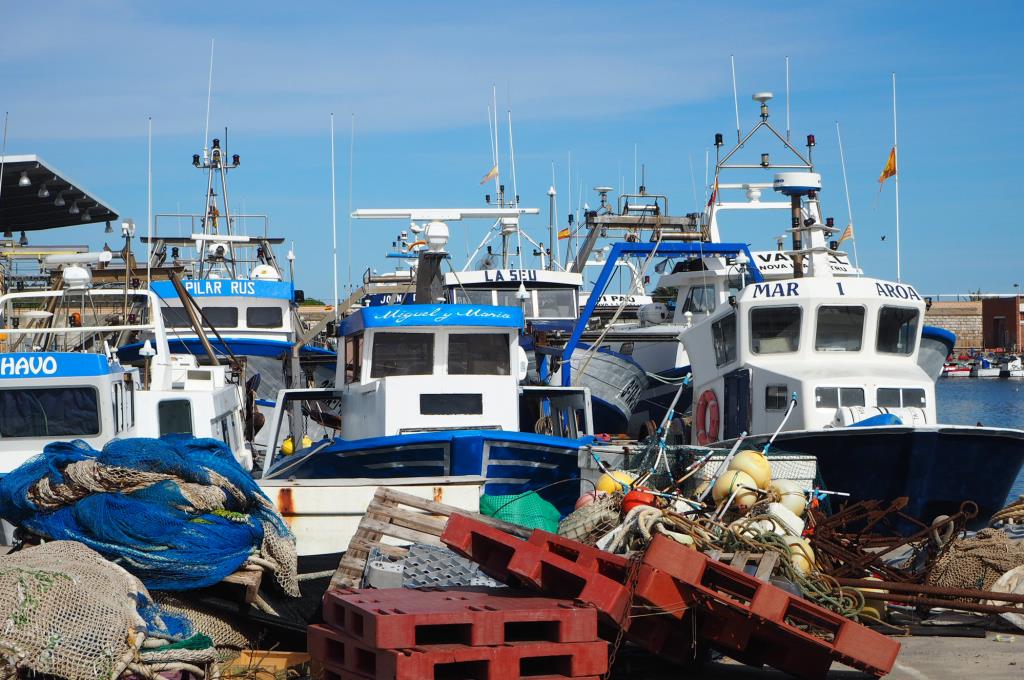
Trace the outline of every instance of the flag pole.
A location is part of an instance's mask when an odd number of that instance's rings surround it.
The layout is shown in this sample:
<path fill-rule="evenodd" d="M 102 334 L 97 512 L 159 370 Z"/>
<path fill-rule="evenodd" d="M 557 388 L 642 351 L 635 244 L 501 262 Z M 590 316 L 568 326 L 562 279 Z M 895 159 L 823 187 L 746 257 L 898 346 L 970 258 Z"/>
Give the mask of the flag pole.
<path fill-rule="evenodd" d="M 895 191 L 896 229 L 896 246 L 897 282 L 901 282 L 900 227 L 899 191 L 900 177 L 900 164 L 898 158 L 897 124 L 896 105 L 896 77 L 893 71 L 892 76 L 893 108 L 893 127 L 894 141 L 893 145 L 895 165 Z"/>
<path fill-rule="evenodd" d="M 848 185 L 843 145 L 841 137 L 839 121 L 836 121 L 836 130 L 842 170 L 846 200 L 848 211 L 848 218 L 851 229 L 853 224 L 852 207 Z M 855 265 L 859 270 L 859 257 L 857 251 L 855 232 L 851 231 L 851 239 L 853 242 Z"/>

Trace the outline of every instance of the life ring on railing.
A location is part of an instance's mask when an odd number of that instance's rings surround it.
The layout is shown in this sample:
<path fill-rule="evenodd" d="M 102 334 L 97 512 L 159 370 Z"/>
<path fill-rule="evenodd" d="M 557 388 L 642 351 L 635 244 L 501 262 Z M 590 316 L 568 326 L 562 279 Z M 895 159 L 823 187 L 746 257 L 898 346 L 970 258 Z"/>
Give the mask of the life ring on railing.
<path fill-rule="evenodd" d="M 698 445 L 705 446 L 714 441 L 718 440 L 720 420 L 719 406 L 715 392 L 711 389 L 707 389 L 701 394 L 697 404 L 694 420 L 697 436 Z"/>

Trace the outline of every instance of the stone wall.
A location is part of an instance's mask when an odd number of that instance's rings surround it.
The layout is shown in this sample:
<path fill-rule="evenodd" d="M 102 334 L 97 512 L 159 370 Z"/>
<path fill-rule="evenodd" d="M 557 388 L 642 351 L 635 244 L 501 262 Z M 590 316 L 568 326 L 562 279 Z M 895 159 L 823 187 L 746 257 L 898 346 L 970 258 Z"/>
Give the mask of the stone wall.
<path fill-rule="evenodd" d="M 982 301 L 960 302 L 938 301 L 933 303 L 925 318 L 926 324 L 943 328 L 956 334 L 957 338 L 956 347 L 961 349 L 982 347 Z"/>

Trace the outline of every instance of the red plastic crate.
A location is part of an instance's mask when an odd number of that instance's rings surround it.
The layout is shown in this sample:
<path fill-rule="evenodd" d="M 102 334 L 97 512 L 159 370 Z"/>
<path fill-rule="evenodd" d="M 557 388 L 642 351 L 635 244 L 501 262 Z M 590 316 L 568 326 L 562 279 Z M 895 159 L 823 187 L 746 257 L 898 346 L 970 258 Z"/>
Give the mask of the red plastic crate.
<path fill-rule="evenodd" d="M 679 593 L 679 598 L 695 609 L 698 637 L 711 641 L 732 656 L 749 663 L 767 664 L 803 678 L 818 678 L 824 676 L 833 660 L 878 676 L 891 672 L 900 647 L 898 642 L 868 629 L 860 624 L 723 563 L 708 558 L 701 553 L 662 536 L 656 536 L 645 554 L 645 569 L 659 571 L 671 578 Z"/>
<path fill-rule="evenodd" d="M 518 680 L 522 678 L 552 677 L 575 678 L 601 675 L 607 671 L 608 654 L 607 643 L 603 641 L 569 643 L 527 642 L 493 646 L 474 647 L 465 645 L 423 645 L 401 650 L 386 650 L 376 649 L 327 626 L 309 626 L 307 635 L 310 655 L 327 671 L 341 677 L 351 676 L 377 680 L 428 680 L 432 678 L 490 680 Z"/>
<path fill-rule="evenodd" d="M 323 607 L 325 622 L 374 648 L 395 649 L 427 644 L 464 644 L 474 646 L 496 645 L 511 642 L 588 642 L 597 640 L 597 610 L 570 601 L 543 597 L 524 591 L 507 588 L 475 588 L 431 589 L 376 589 L 328 591 L 324 596 Z"/>

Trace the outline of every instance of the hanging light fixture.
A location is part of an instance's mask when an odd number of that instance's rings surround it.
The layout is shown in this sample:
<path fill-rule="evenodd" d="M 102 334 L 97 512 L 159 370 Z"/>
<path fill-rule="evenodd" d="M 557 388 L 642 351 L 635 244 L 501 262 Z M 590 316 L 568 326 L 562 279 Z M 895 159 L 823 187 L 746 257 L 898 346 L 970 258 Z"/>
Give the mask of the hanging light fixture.
<path fill-rule="evenodd" d="M 63 195 L 64 191 L 59 191 L 54 201 L 54 205 L 58 207 L 64 207 L 66 203 Z"/>
<path fill-rule="evenodd" d="M 49 198 L 50 193 L 45 182 L 44 181 L 41 185 L 37 195 L 40 198 Z"/>
<path fill-rule="evenodd" d="M 23 230 L 20 235 L 19 243 L 22 247 L 27 246 L 29 242 L 25 231 Z"/>
<path fill-rule="evenodd" d="M 91 209 L 92 208 L 86 208 L 82 213 L 81 219 L 86 222 L 90 222 L 92 218 L 90 213 Z"/>
<path fill-rule="evenodd" d="M 20 178 L 18 183 L 20 187 L 27 187 L 31 186 L 31 182 L 28 176 L 27 171 L 21 171 Z"/>
<path fill-rule="evenodd" d="M 113 233 L 113 230 L 110 222 L 108 219 L 105 226 L 104 233 Z"/>
<path fill-rule="evenodd" d="M 68 212 L 71 214 L 78 214 L 80 211 L 77 200 L 75 200 L 70 207 Z"/>

